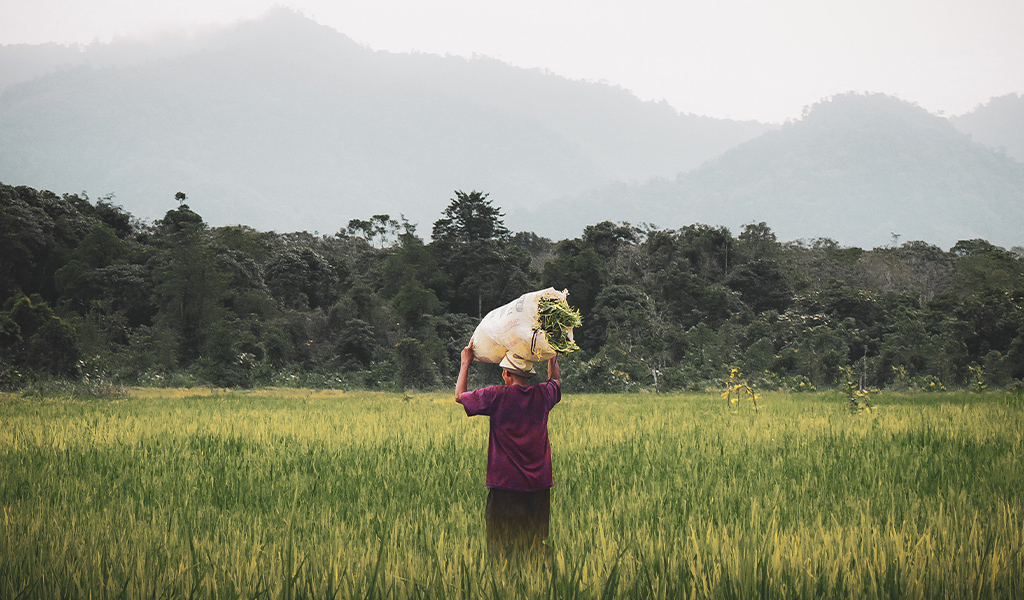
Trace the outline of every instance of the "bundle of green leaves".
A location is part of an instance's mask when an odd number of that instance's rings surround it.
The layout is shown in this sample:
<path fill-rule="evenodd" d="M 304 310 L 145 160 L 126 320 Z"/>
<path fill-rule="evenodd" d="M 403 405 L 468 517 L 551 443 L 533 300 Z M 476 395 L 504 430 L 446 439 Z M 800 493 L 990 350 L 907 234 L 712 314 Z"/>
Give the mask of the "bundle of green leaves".
<path fill-rule="evenodd" d="M 583 323 L 579 311 L 571 308 L 563 298 L 553 297 L 548 297 L 540 299 L 538 309 L 538 329 L 544 332 L 551 347 L 559 354 L 566 354 L 577 351 L 579 347 L 569 338 L 569 332 L 573 327 L 578 327 Z"/>

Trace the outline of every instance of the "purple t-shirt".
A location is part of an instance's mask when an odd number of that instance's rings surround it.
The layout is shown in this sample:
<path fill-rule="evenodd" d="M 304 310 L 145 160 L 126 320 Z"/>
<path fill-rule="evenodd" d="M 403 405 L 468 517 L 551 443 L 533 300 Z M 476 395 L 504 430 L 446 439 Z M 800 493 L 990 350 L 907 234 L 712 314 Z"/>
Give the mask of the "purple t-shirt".
<path fill-rule="evenodd" d="M 487 387 L 462 394 L 461 399 L 467 415 L 490 415 L 490 427 L 486 487 L 518 491 L 536 491 L 550 488 L 553 484 L 551 454 L 547 425 L 549 412 L 560 399 L 560 384 L 556 381 L 551 380 L 524 388 L 517 385 Z"/>

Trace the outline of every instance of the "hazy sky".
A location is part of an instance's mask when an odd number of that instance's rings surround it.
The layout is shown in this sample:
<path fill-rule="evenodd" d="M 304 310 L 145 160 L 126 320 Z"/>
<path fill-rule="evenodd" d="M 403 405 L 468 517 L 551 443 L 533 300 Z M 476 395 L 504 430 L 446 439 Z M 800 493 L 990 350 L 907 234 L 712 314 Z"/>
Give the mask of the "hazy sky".
<path fill-rule="evenodd" d="M 274 5 L 290 7 L 374 49 L 462 55 L 484 54 L 518 66 L 544 68 L 569 78 L 603 81 L 629 89 L 642 99 L 666 100 L 680 112 L 776 122 L 799 116 L 803 107 L 833 94 L 849 91 L 889 93 L 914 102 L 935 113 L 962 114 L 993 96 L 1024 92 L 1024 0 L 727 0 L 711 1 L 625 0 L 506 0 L 383 0 L 0 0 L 0 44 L 20 43 L 109 41 L 116 36 L 136 37 L 183 29 L 189 31 L 258 16 Z"/>

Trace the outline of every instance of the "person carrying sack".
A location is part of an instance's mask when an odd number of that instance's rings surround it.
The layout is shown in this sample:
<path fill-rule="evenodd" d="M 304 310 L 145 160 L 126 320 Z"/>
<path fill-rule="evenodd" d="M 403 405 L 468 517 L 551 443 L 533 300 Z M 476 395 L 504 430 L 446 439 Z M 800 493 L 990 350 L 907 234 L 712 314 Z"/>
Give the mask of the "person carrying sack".
<path fill-rule="evenodd" d="M 461 364 L 456 386 L 456 401 L 464 407 L 467 416 L 486 415 L 490 417 L 486 486 L 488 490 L 485 512 L 488 551 L 499 566 L 523 561 L 546 562 L 552 552 L 544 543 L 549 533 L 550 507 L 550 490 L 553 485 L 551 453 L 548 431 L 548 414 L 561 398 L 560 372 L 556 355 L 548 360 L 548 380 L 531 386 L 529 381 L 536 373 L 531 364 L 525 371 L 506 357 L 500 363 L 504 384 L 467 391 L 469 366 L 474 359 L 473 339 L 461 352 Z"/>

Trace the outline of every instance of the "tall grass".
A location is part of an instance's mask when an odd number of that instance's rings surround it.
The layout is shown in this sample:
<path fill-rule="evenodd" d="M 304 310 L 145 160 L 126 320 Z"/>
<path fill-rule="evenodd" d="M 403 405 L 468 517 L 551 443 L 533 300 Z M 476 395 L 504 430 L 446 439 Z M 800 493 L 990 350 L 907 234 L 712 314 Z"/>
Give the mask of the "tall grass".
<path fill-rule="evenodd" d="M 757 414 L 743 406 L 736 415 L 716 395 L 568 395 L 550 416 L 555 475 L 551 540 L 555 556 L 548 569 L 501 569 L 488 564 L 482 527 L 487 420 L 466 417 L 448 394 L 400 395 L 284 390 L 238 393 L 216 390 L 133 390 L 133 398 L 120 400 L 26 399 L 8 396 L 0 404 L 0 598 L 905 598 L 1018 598 L 1024 593 L 1024 471 L 1021 461 L 1024 409 L 1012 394 L 880 395 L 873 413 L 851 415 L 839 396 L 767 394 Z"/>

